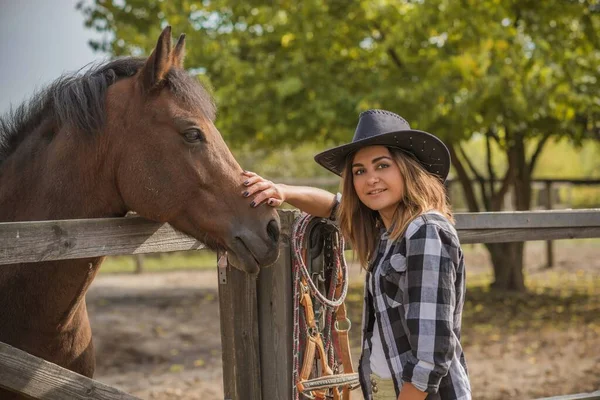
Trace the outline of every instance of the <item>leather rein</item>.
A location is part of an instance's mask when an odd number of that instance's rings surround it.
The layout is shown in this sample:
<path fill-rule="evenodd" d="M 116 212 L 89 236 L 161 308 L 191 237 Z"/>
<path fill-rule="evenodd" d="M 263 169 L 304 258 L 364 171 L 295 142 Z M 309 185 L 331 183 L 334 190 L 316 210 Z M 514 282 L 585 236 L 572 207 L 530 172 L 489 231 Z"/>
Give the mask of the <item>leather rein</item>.
<path fill-rule="evenodd" d="M 350 391 L 358 386 L 358 374 L 354 372 L 348 335 L 352 324 L 347 316 L 344 302 L 348 288 L 348 274 L 344 251 L 344 240 L 338 226 L 328 219 L 314 217 L 304 213 L 294 222 L 292 234 L 294 293 L 293 382 L 293 399 L 298 400 L 302 398 L 322 400 L 328 399 L 339 400 L 351 400 Z M 300 369 L 300 357 L 303 363 Z"/>

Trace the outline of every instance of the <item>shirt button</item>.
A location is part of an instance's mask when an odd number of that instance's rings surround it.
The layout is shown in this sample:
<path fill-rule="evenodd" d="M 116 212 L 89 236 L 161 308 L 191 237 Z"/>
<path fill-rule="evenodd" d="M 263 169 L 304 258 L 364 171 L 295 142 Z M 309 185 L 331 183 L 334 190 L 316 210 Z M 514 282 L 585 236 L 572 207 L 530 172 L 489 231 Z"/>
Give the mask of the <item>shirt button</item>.
<path fill-rule="evenodd" d="M 377 393 L 378 392 L 377 381 L 373 378 L 371 378 L 372 391 L 373 393 Z"/>

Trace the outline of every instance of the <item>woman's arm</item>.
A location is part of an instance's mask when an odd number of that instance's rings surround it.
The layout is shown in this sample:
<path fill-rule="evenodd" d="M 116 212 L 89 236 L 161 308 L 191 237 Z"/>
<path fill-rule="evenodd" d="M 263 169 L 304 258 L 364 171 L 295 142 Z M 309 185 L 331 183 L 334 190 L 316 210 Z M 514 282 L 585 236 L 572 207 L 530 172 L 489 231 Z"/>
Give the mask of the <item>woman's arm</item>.
<path fill-rule="evenodd" d="M 455 309 L 457 305 L 456 287 L 459 244 L 455 234 L 444 229 L 436 222 L 417 218 L 406 230 L 406 275 L 407 297 L 403 309 L 408 329 L 407 334 L 411 350 L 404 365 L 401 378 L 405 383 L 410 382 L 413 387 L 423 392 L 432 393 L 438 392 L 442 378 L 448 374 L 455 352 L 458 339 L 454 331 Z"/>
<path fill-rule="evenodd" d="M 319 217 L 330 217 L 331 212 L 336 200 L 335 195 L 329 192 L 318 188 L 305 186 L 296 186 L 273 183 L 252 172 L 247 171 L 243 174 L 248 178 L 244 183 L 246 188 L 242 195 L 252 199 L 251 206 L 255 207 L 264 202 L 273 207 L 278 207 L 285 202 L 309 214 Z"/>

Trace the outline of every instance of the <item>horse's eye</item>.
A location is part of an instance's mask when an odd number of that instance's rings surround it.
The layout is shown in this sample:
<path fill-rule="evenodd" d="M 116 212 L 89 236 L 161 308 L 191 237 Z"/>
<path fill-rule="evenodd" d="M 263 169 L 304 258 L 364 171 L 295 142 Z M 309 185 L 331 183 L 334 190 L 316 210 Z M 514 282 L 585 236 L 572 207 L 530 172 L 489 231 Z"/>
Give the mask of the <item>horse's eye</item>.
<path fill-rule="evenodd" d="M 204 139 L 203 133 L 200 130 L 196 129 L 192 129 L 187 131 L 183 134 L 185 140 L 189 143 L 195 143 L 202 142 Z"/>

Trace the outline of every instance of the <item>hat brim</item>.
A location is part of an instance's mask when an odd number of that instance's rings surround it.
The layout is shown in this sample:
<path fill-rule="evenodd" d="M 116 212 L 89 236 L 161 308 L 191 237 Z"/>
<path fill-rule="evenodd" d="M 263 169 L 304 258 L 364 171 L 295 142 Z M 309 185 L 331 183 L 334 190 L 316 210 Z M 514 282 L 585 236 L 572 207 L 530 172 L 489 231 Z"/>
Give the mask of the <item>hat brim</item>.
<path fill-rule="evenodd" d="M 450 154 L 444 143 L 437 137 L 427 132 L 416 130 L 403 130 L 399 131 L 389 132 L 335 147 L 317 154 L 314 158 L 316 162 L 328 170 L 340 176 L 342 175 L 347 156 L 363 147 L 373 145 L 380 145 L 388 147 L 397 148 L 410 153 L 415 156 L 424 168 L 429 172 L 439 177 L 444 183 L 447 178 L 450 168 Z"/>

